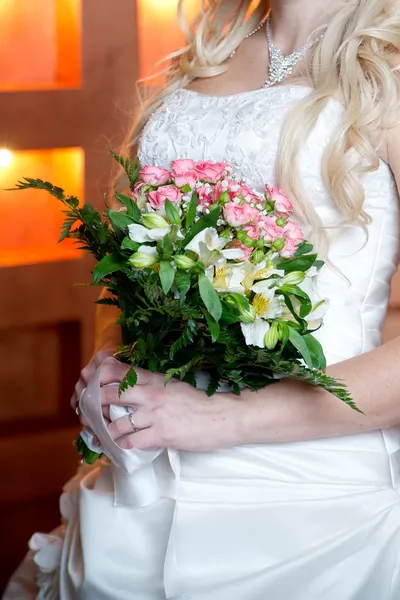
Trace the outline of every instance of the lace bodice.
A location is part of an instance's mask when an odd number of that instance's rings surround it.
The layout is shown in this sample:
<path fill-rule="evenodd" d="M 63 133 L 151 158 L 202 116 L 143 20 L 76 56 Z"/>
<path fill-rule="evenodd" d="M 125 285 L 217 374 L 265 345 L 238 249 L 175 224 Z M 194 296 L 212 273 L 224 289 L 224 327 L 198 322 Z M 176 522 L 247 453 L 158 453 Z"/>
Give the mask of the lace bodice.
<path fill-rule="evenodd" d="M 170 94 L 148 122 L 142 136 L 139 152 L 140 163 L 168 167 L 172 160 L 180 158 L 206 159 L 228 162 L 236 174 L 261 191 L 265 183 L 275 185 L 276 153 L 284 121 L 290 109 L 310 92 L 310 87 L 292 86 L 280 86 L 239 94 L 223 96 L 207 96 L 188 90 L 179 90 Z M 381 341 L 380 335 L 389 297 L 389 284 L 397 265 L 398 241 L 398 210 L 397 193 L 390 167 L 382 161 L 378 170 L 364 176 L 363 183 L 366 194 L 364 208 L 372 219 L 367 240 L 361 228 L 353 226 L 330 230 L 330 259 L 338 271 L 326 268 L 321 273 L 318 284 L 320 293 L 330 298 L 331 306 L 322 329 L 318 334 L 327 354 L 328 362 L 332 363 L 376 347 Z M 309 198 L 326 226 L 340 222 L 340 216 L 325 186 L 321 170 L 323 154 L 329 141 L 343 118 L 343 106 L 333 98 L 324 109 L 314 129 L 304 144 L 300 157 L 301 176 Z M 302 224 L 307 235 L 307 224 Z"/>

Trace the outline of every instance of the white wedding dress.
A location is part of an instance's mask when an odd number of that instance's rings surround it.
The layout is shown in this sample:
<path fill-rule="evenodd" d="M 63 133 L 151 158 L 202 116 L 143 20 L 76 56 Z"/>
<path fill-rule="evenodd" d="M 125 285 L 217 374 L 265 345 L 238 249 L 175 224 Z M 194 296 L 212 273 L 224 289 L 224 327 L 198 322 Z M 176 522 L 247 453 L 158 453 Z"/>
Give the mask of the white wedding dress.
<path fill-rule="evenodd" d="M 40 600 L 245 600 L 400 600 L 400 430 L 395 428 L 314 441 L 250 445 L 209 453 L 163 452 L 153 461 L 154 472 L 124 474 L 109 461 L 83 469 L 66 487 L 60 503 L 65 525 L 50 536 L 36 535 L 31 541 L 31 552 L 10 583 L 5 600 L 29 599 L 27 579 L 32 582 L 33 564 L 37 570 Z M 169 95 L 147 124 L 141 141 L 140 162 L 167 167 L 172 159 L 187 157 L 227 162 L 254 187 L 275 183 L 275 157 L 282 124 L 289 110 L 311 91 L 305 86 L 284 86 L 216 98 L 181 89 Z M 325 268 L 320 275 L 319 290 L 332 301 L 319 337 L 330 365 L 378 347 L 389 296 L 389 282 L 397 266 L 398 238 L 398 198 L 391 171 L 383 161 L 377 171 L 364 176 L 366 212 L 372 217 L 368 240 L 358 226 L 331 231 L 330 259 L 342 274 Z M 321 176 L 321 158 L 344 113 L 340 102 L 331 99 L 301 152 L 300 169 L 309 199 L 327 226 L 339 222 L 339 217 Z"/>

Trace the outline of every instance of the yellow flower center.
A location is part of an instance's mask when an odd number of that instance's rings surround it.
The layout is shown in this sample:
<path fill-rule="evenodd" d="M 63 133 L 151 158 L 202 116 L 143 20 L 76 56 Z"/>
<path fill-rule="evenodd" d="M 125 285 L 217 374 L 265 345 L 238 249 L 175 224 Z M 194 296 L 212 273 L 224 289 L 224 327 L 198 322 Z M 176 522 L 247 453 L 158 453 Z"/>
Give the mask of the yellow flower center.
<path fill-rule="evenodd" d="M 151 268 L 154 272 L 158 273 L 160 270 L 160 264 L 156 264 L 151 267 Z"/>
<path fill-rule="evenodd" d="M 213 282 L 213 286 L 218 289 L 218 288 L 225 289 L 227 285 L 226 278 L 227 274 L 227 270 L 225 266 L 221 266 L 223 267 L 216 267 L 215 272 L 215 277 Z"/>
<path fill-rule="evenodd" d="M 269 305 L 269 301 L 266 297 L 261 294 L 256 294 L 256 295 L 253 300 L 253 306 L 258 316 L 261 317 L 267 312 Z"/>
<path fill-rule="evenodd" d="M 270 273 L 270 269 L 269 268 L 265 268 L 260 270 L 255 274 L 255 279 L 264 279 L 268 277 Z"/>

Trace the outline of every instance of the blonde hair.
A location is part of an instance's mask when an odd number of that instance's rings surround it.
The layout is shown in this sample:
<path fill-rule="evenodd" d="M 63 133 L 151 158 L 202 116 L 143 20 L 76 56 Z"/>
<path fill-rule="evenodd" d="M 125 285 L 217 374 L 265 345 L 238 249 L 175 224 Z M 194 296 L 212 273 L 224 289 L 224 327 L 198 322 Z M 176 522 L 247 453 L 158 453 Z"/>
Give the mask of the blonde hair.
<path fill-rule="evenodd" d="M 323 231 L 323 226 L 302 185 L 299 164 L 300 150 L 328 102 L 333 96 L 340 97 L 345 109 L 343 121 L 326 149 L 323 164 L 323 171 L 325 182 L 338 209 L 343 216 L 343 223 L 359 223 L 365 230 L 370 220 L 363 207 L 365 193 L 361 180 L 362 175 L 379 167 L 379 132 L 393 125 L 399 105 L 399 88 L 398 77 L 392 70 L 394 58 L 400 49 L 400 0 L 349 0 L 331 16 L 329 22 L 318 31 L 325 34 L 313 48 L 308 73 L 314 90 L 297 104 L 287 117 L 277 154 L 276 174 L 278 183 L 292 200 L 299 218 L 312 225 L 314 231 Z M 166 85 L 146 102 L 130 133 L 127 145 L 130 150 L 137 145 L 141 132 L 149 117 L 162 102 L 166 94 L 186 86 L 196 78 L 217 76 L 229 69 L 229 56 L 266 15 L 269 9 L 269 0 L 261 0 L 249 17 L 251 0 L 236 0 L 236 7 L 232 8 L 233 0 L 202 0 L 200 13 L 190 29 L 183 18 L 183 0 L 179 0 L 179 18 L 187 39 L 187 45 L 169 57 L 170 61 L 163 74 L 168 76 Z"/>

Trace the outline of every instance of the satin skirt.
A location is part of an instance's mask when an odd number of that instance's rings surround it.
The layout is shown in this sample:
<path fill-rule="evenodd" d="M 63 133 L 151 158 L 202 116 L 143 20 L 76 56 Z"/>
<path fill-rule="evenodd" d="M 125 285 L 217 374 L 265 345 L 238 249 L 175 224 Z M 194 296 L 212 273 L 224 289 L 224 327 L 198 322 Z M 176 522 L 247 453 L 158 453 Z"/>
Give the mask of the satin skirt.
<path fill-rule="evenodd" d="M 60 500 L 65 526 L 48 536 L 35 535 L 31 542 L 31 553 L 18 575 L 21 581 L 35 560 L 39 587 L 38 600 L 176 600 L 399 600 L 400 594 L 400 432 L 394 429 L 312 442 L 247 446 L 211 453 L 180 453 L 180 476 L 178 480 L 165 452 L 154 461 L 160 498 L 148 507 L 115 506 L 113 465 L 107 461 L 81 471 L 66 487 Z M 14 578 L 3 600 L 20 600 L 31 596 L 16 594 L 18 580 Z"/>

